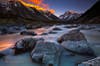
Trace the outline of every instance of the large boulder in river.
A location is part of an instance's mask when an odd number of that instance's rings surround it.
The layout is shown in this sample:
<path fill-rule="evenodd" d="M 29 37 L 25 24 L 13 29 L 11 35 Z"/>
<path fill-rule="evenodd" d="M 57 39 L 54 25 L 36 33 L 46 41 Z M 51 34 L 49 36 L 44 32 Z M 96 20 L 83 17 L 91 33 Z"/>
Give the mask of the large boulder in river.
<path fill-rule="evenodd" d="M 26 38 L 22 39 L 16 42 L 14 49 L 15 47 L 15 54 L 19 54 L 27 51 L 32 51 L 30 50 L 34 49 L 35 46 L 37 41 L 40 40 L 44 40 L 42 39 L 30 38 Z"/>
<path fill-rule="evenodd" d="M 87 41 L 83 40 L 79 41 L 65 41 L 60 44 L 67 50 L 75 53 L 76 53 L 87 56 L 95 56 L 94 52 L 93 51 L 88 45 L 89 43 Z"/>
<path fill-rule="evenodd" d="M 84 55 L 91 56 L 95 56 L 93 51 L 89 46 L 89 44 L 83 33 L 76 29 L 77 30 L 73 30 L 66 34 L 65 34 L 58 39 L 58 40 L 65 49 L 70 51 L 73 52 Z"/>
<path fill-rule="evenodd" d="M 60 56 L 60 53 L 58 45 L 54 44 L 56 43 L 50 42 L 40 41 L 38 42 L 37 42 L 36 46 L 31 53 L 31 57 L 34 62 L 48 64 L 54 64 L 55 63 L 58 56 L 59 54 Z M 59 52 L 58 53 L 58 51 L 59 51 Z"/>
<path fill-rule="evenodd" d="M 83 40 L 87 41 L 83 33 L 79 31 L 81 30 L 78 29 L 74 29 L 76 30 L 72 30 L 67 33 L 63 35 L 59 38 L 58 39 L 57 41 L 60 43 L 62 43 L 64 41 L 69 41 L 67 40 L 75 41 L 79 41 Z"/>

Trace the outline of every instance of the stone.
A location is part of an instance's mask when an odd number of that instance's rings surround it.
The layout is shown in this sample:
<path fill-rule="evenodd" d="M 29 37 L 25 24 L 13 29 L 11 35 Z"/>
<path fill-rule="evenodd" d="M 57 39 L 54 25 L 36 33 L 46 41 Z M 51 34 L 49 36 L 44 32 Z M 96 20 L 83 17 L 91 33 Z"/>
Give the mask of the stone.
<path fill-rule="evenodd" d="M 0 34 L 3 35 L 8 33 L 6 32 L 8 32 L 6 27 L 2 27 L 1 29 L 0 27 Z"/>
<path fill-rule="evenodd" d="M 24 30 L 26 30 L 24 26 L 19 27 L 21 26 L 10 26 L 9 29 L 8 33 L 11 34 L 12 33 L 16 33 L 20 32 Z"/>
<path fill-rule="evenodd" d="M 57 34 L 57 32 L 51 31 L 47 34 Z"/>
<path fill-rule="evenodd" d="M 54 30 L 59 31 L 63 30 L 57 27 L 56 27 L 54 28 L 52 29 Z"/>
<path fill-rule="evenodd" d="M 0 54 L 0 58 L 4 57 L 5 55 L 1 53 Z"/>
<path fill-rule="evenodd" d="M 14 49 L 15 47 L 15 54 L 18 54 L 23 53 L 28 51 L 32 51 L 33 50 L 35 46 L 37 41 L 39 40 L 43 40 L 44 39 L 40 39 L 30 38 L 26 38 L 22 39 L 16 42 Z"/>
<path fill-rule="evenodd" d="M 83 55 L 91 56 L 95 56 L 94 52 L 89 46 L 89 44 L 83 33 L 79 31 L 81 30 L 78 29 L 73 30 L 70 31 L 66 34 L 65 34 L 59 38 L 58 37 L 58 42 L 66 49 L 72 52 L 73 52 Z"/>
<path fill-rule="evenodd" d="M 30 35 L 34 36 L 38 35 L 34 32 L 27 31 L 24 31 L 20 32 L 20 35 Z"/>
<path fill-rule="evenodd" d="M 23 27 L 25 26 L 14 26 L 8 25 L 10 26 L 0 26 L 0 34 L 2 35 L 6 34 L 10 34 L 17 33 L 23 30 L 27 30 Z"/>
<path fill-rule="evenodd" d="M 100 56 L 98 57 L 97 57 L 93 59 L 83 62 L 77 65 L 80 66 L 100 66 Z"/>
<path fill-rule="evenodd" d="M 0 51 L 0 57 L 2 57 L 8 55 L 13 55 L 14 53 L 13 49 L 9 48 L 10 49 L 7 49 Z"/>
<path fill-rule="evenodd" d="M 58 47 L 55 43 L 51 42 L 40 41 L 38 42 L 37 42 L 36 46 L 31 53 L 31 57 L 34 62 L 48 64 L 54 64 L 55 63 L 58 56 L 60 52 L 60 50 L 58 53 L 59 48 Z"/>
<path fill-rule="evenodd" d="M 39 24 L 33 25 L 35 24 L 29 24 L 25 26 L 27 30 L 28 29 L 32 29 L 41 28 L 41 25 Z"/>
<path fill-rule="evenodd" d="M 58 38 L 57 42 L 58 41 L 60 43 L 62 43 L 63 41 L 72 40 L 70 41 L 75 41 L 86 40 L 87 41 L 83 33 L 79 31 L 81 30 L 77 29 L 74 29 L 76 30 L 72 30 Z"/>
<path fill-rule="evenodd" d="M 94 52 L 88 45 L 89 43 L 87 41 L 83 40 L 79 41 L 65 41 L 60 44 L 65 48 L 65 49 L 70 51 L 76 53 L 83 55 L 90 56 L 95 56 Z"/>
<path fill-rule="evenodd" d="M 48 35 L 48 33 L 43 33 L 40 35 Z"/>

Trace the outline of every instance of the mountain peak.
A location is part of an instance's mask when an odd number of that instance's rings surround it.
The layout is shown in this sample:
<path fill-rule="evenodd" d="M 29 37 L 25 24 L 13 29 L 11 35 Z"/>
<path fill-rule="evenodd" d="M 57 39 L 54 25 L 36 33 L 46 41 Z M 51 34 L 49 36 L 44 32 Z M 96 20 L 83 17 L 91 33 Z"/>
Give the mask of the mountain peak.
<path fill-rule="evenodd" d="M 81 14 L 76 11 L 72 10 L 70 10 L 66 12 L 58 18 L 60 18 L 60 19 L 69 21 L 70 20 L 74 20 L 81 16 Z"/>
<path fill-rule="evenodd" d="M 65 14 L 77 14 L 75 13 L 80 14 L 78 12 L 73 10 L 68 10 L 70 11 L 65 12 Z"/>

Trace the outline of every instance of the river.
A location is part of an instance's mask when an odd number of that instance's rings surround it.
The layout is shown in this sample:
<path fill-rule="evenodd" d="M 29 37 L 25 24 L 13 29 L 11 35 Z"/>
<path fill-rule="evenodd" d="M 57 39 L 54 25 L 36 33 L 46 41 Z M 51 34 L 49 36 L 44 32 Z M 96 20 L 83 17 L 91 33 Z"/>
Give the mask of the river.
<path fill-rule="evenodd" d="M 57 38 L 71 30 L 75 29 L 77 28 L 64 28 L 65 25 L 57 25 L 59 26 L 54 26 L 47 28 L 49 27 L 45 28 L 47 27 L 43 28 L 41 28 L 33 30 L 29 30 L 29 31 L 33 31 L 37 33 L 39 35 L 35 36 L 30 36 L 24 35 L 20 35 L 20 33 L 13 34 L 1 35 L 0 36 L 0 51 L 4 51 L 8 49 L 9 48 L 13 47 L 15 43 L 19 40 L 23 38 L 33 37 L 35 38 L 42 37 L 48 41 L 56 42 Z M 38 64 L 36 64 L 32 62 L 29 56 L 29 53 L 27 53 L 20 55 L 16 56 L 10 55 L 6 56 L 2 59 L 0 59 L 0 66 L 41 66 Z M 100 50 L 99 52 L 100 48 L 100 32 L 95 30 L 81 30 L 81 32 L 83 32 L 87 39 L 90 44 L 88 45 L 96 52 L 94 53 L 98 56 L 100 56 Z M 74 56 L 66 56 L 66 53 L 63 57 L 62 55 L 61 64 L 60 66 L 74 66 L 75 63 L 79 61 L 83 61 L 87 59 L 89 59 L 89 58 L 77 55 L 73 57 Z M 57 32 L 58 33 L 54 33 L 53 35 L 53 33 L 45 35 L 40 35 L 43 33 L 49 33 L 54 27 L 58 27 L 62 29 L 61 31 L 54 31 L 53 29 L 53 32 Z"/>

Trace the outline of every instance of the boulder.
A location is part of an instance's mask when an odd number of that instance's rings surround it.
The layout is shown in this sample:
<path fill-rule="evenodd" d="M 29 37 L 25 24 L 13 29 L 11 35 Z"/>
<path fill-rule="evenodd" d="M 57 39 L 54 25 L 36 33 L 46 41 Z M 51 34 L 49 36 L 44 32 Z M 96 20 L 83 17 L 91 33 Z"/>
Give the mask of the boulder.
<path fill-rule="evenodd" d="M 43 33 L 40 35 L 48 35 L 48 33 Z"/>
<path fill-rule="evenodd" d="M 90 56 L 95 56 L 94 52 L 93 51 L 88 45 L 89 43 L 87 41 L 83 40 L 79 41 L 65 41 L 60 44 L 65 48 L 65 49 L 70 51 L 76 53 L 83 55 Z"/>
<path fill-rule="evenodd" d="M 78 29 L 74 29 L 76 30 L 72 30 L 67 33 L 63 35 L 59 38 L 58 39 L 57 41 L 60 43 L 62 43 L 64 41 L 68 41 L 69 40 L 74 41 L 78 41 L 83 40 L 87 41 L 83 33 L 79 31 L 81 30 Z"/>
<path fill-rule="evenodd" d="M 60 50 L 58 53 L 59 48 L 58 47 L 55 43 L 51 42 L 40 41 L 38 42 L 37 42 L 36 46 L 31 53 L 31 57 L 34 62 L 48 64 L 54 64 L 55 63 L 58 56 L 60 52 Z"/>
<path fill-rule="evenodd" d="M 73 52 L 84 55 L 91 56 L 95 56 L 94 52 L 93 51 L 89 46 L 89 44 L 87 40 L 82 32 L 79 31 L 81 30 L 76 29 L 69 32 L 70 33 L 65 34 L 58 39 L 58 42 L 61 43 L 62 46 L 66 49 L 72 52 Z"/>
<path fill-rule="evenodd" d="M 39 24 L 33 25 L 35 24 L 29 24 L 25 26 L 27 30 L 28 29 L 32 29 L 41 28 L 41 25 Z"/>
<path fill-rule="evenodd" d="M 57 32 L 51 31 L 47 34 L 57 34 Z"/>
<path fill-rule="evenodd" d="M 26 30 L 24 26 L 12 26 L 14 25 L 2 26 L 0 24 L 0 34 L 2 35 L 6 34 L 10 34 L 17 33 L 23 30 Z"/>
<path fill-rule="evenodd" d="M 22 31 L 25 30 L 26 30 L 24 26 L 10 26 L 8 32 L 9 34 L 13 33 L 17 33 Z"/>
<path fill-rule="evenodd" d="M 8 28 L 7 27 L 3 27 L 1 28 L 0 29 L 0 34 L 3 35 L 8 33 L 7 29 L 8 31 Z"/>
<path fill-rule="evenodd" d="M 28 31 L 24 31 L 20 32 L 20 35 L 30 35 L 34 36 L 38 35 L 34 32 Z"/>
<path fill-rule="evenodd" d="M 14 53 L 13 49 L 10 48 L 0 51 L 0 58 L 1 58 L 7 55 L 13 55 Z"/>
<path fill-rule="evenodd" d="M 0 58 L 4 57 L 5 55 L 1 53 L 0 54 Z"/>
<path fill-rule="evenodd" d="M 30 38 L 26 38 L 22 39 L 16 42 L 14 49 L 15 49 L 15 54 L 19 54 L 24 52 L 31 51 L 33 49 L 34 49 L 35 46 L 37 41 L 39 40 L 43 40 L 44 39 L 40 39 Z"/>
<path fill-rule="evenodd" d="M 56 27 L 54 28 L 52 29 L 54 30 L 59 31 L 63 30 L 57 27 Z"/>

